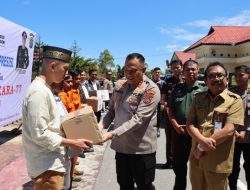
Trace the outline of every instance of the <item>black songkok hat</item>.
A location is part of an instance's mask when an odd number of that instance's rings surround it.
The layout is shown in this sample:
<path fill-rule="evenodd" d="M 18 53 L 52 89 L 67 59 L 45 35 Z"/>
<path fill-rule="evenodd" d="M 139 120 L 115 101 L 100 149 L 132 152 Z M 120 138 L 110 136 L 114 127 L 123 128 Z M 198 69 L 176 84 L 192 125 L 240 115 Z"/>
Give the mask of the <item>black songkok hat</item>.
<path fill-rule="evenodd" d="M 49 46 L 43 46 L 43 58 L 48 58 L 55 59 L 65 62 L 69 62 L 72 52 L 69 50 L 57 47 Z"/>

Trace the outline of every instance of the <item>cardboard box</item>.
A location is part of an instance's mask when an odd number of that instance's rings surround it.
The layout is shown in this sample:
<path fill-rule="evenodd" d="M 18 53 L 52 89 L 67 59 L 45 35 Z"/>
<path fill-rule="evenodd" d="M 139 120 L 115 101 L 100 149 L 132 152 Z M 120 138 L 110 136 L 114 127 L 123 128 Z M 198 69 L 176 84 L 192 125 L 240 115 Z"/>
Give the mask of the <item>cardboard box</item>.
<path fill-rule="evenodd" d="M 98 112 L 99 111 L 102 109 L 102 102 L 101 98 L 95 97 L 97 96 L 93 96 L 86 99 L 86 101 L 87 105 L 91 106 L 93 108 L 94 112 Z"/>
<path fill-rule="evenodd" d="M 94 144 L 98 144 L 102 141 L 102 137 L 98 127 L 98 125 L 95 114 L 94 115 L 93 109 L 89 106 L 85 106 L 85 107 L 76 111 L 70 113 L 64 116 L 62 123 L 62 127 L 66 136 L 66 138 L 73 139 L 77 139 L 82 138 L 87 139 L 93 141 Z"/>
<path fill-rule="evenodd" d="M 90 97 L 93 96 L 97 96 L 97 90 L 89 90 L 88 92 Z"/>
<path fill-rule="evenodd" d="M 109 101 L 110 100 L 109 95 L 109 94 L 108 90 L 91 90 L 90 92 L 89 90 L 89 94 L 90 98 L 92 96 L 98 97 L 102 99 L 102 101 Z"/>

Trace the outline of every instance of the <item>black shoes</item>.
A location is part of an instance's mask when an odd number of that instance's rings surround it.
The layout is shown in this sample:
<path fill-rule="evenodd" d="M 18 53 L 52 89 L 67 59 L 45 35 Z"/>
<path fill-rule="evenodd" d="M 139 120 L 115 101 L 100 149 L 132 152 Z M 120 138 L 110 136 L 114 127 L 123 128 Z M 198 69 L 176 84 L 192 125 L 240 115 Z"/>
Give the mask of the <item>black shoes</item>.
<path fill-rule="evenodd" d="M 77 155 L 77 156 L 81 158 L 85 158 L 85 154 L 82 152 Z"/>
<path fill-rule="evenodd" d="M 84 151 L 83 152 L 83 153 L 94 152 L 94 148 L 92 147 L 90 147 L 90 148 Z"/>
<path fill-rule="evenodd" d="M 173 167 L 172 163 L 171 162 L 167 162 L 161 167 L 164 169 L 172 169 Z"/>

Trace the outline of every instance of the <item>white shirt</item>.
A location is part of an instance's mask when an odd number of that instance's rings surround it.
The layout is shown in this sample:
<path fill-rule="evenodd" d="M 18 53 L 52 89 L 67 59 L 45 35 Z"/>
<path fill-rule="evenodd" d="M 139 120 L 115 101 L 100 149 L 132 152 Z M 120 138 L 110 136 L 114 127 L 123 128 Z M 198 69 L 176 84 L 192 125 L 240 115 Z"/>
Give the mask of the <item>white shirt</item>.
<path fill-rule="evenodd" d="M 81 87 L 82 87 L 84 94 L 85 95 L 85 98 L 89 98 L 89 94 L 87 89 L 84 83 L 83 84 L 81 84 Z M 96 86 L 96 85 L 95 85 Z M 96 87 L 97 88 L 97 87 Z"/>
<path fill-rule="evenodd" d="M 97 86 L 96 82 L 93 82 L 92 80 L 92 85 L 94 90 L 98 90 L 97 87 Z"/>
<path fill-rule="evenodd" d="M 60 114 L 61 122 L 63 118 L 68 112 L 64 105 L 63 104 L 60 97 L 54 94 L 54 99 L 55 97 L 56 103 Z"/>
<path fill-rule="evenodd" d="M 63 134 L 60 129 L 61 121 L 59 111 L 56 102 L 49 86 L 44 80 L 37 76 L 29 87 L 24 98 L 22 110 L 23 112 L 23 119 L 22 136 L 24 152 L 26 159 L 26 161 L 29 177 L 34 178 L 48 170 L 52 170 L 60 172 L 65 172 L 65 154 L 64 147 L 60 146 L 62 139 Z"/>

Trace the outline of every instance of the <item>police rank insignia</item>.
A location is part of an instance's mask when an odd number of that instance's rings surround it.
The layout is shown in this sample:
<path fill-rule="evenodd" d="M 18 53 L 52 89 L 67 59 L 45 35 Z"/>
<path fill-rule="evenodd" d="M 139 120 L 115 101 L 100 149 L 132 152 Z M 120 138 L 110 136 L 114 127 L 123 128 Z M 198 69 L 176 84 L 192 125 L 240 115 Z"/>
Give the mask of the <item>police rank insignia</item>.
<path fill-rule="evenodd" d="M 155 94 L 156 93 L 152 90 L 147 90 L 145 93 L 144 97 L 143 98 L 143 102 L 147 105 L 151 104 L 154 96 Z"/>

